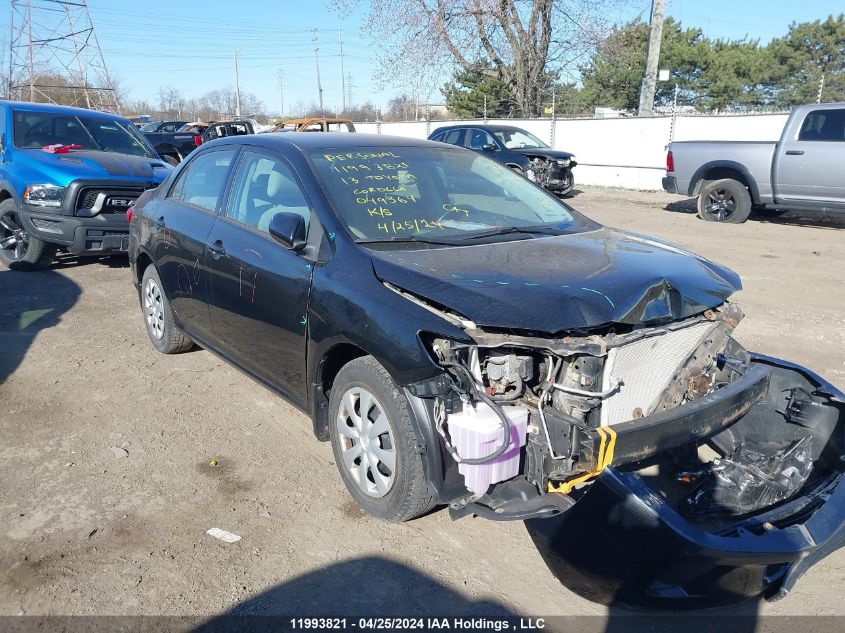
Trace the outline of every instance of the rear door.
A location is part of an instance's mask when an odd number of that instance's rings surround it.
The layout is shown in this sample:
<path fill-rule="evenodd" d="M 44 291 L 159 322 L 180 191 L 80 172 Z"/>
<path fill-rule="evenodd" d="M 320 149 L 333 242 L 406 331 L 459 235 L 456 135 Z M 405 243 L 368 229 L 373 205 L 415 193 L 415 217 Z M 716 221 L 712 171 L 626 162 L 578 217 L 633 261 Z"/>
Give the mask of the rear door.
<path fill-rule="evenodd" d="M 810 202 L 845 206 L 845 108 L 821 108 L 808 112 L 799 126 L 793 128 L 780 146 L 775 171 L 776 201 L 781 202 Z"/>
<path fill-rule="evenodd" d="M 208 237 L 209 268 L 211 279 L 210 309 L 214 336 L 220 350 L 242 367 L 303 405 L 306 401 L 305 364 L 307 323 L 306 317 L 312 266 L 306 258 L 285 248 L 269 235 L 269 222 L 277 212 L 299 213 L 309 225 L 311 216 L 310 206 L 295 173 L 287 161 L 273 153 L 250 149 L 243 151 L 234 175 L 227 204 Z"/>
<path fill-rule="evenodd" d="M 187 163 L 160 204 L 153 209 L 151 219 L 155 235 L 153 247 L 156 265 L 166 294 L 180 321 L 200 338 L 209 338 L 211 331 L 207 302 L 208 294 L 208 277 L 205 249 L 207 238 L 216 219 L 230 169 L 238 152 L 235 147 L 222 147 L 194 157 Z"/>

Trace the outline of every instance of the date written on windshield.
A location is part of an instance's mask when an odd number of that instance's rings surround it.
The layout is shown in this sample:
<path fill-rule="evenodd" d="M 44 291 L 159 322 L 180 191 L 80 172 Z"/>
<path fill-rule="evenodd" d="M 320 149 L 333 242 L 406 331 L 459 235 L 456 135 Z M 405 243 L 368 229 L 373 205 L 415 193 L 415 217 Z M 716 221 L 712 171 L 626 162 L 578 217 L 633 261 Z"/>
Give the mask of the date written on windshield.
<path fill-rule="evenodd" d="M 419 219 L 412 219 L 403 221 L 395 221 L 378 223 L 378 230 L 383 231 L 388 234 L 398 234 L 402 232 L 414 232 L 418 233 L 424 230 L 438 229 L 445 230 L 445 228 L 439 221 Z"/>

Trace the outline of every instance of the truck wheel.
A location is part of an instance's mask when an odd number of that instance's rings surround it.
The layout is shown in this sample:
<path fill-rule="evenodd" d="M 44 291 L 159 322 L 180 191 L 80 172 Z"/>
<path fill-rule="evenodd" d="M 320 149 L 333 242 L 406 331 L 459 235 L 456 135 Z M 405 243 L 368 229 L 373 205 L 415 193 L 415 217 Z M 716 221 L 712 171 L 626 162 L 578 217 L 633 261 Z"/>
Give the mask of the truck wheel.
<path fill-rule="evenodd" d="M 147 332 L 153 346 L 160 352 L 167 354 L 179 353 L 191 349 L 193 342 L 174 322 L 172 308 L 164 292 L 160 278 L 154 266 L 149 264 L 143 274 L 141 286 L 141 303 Z"/>
<path fill-rule="evenodd" d="M 733 179 L 721 179 L 705 183 L 702 187 L 697 202 L 698 215 L 702 220 L 714 222 L 741 223 L 745 222 L 750 215 L 752 203 L 748 190 L 743 184 Z"/>
<path fill-rule="evenodd" d="M 22 224 L 15 201 L 10 198 L 0 203 L 0 259 L 9 269 L 19 271 L 29 271 L 47 268 L 52 262 L 56 253 L 56 246 L 38 239 L 28 234 Z"/>
<path fill-rule="evenodd" d="M 407 399 L 385 369 L 373 358 L 368 356 L 352 360 L 340 370 L 331 389 L 329 415 L 330 435 L 335 461 L 345 485 L 353 498 L 366 512 L 380 519 L 391 522 L 403 522 L 423 515 L 436 505 L 428 489 L 416 435 L 411 424 Z"/>

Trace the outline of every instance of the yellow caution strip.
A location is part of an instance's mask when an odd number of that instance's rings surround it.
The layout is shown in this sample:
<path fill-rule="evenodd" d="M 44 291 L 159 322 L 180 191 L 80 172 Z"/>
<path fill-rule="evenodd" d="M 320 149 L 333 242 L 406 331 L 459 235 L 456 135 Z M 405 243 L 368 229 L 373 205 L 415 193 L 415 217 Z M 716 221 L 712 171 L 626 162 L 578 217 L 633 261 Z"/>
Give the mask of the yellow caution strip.
<path fill-rule="evenodd" d="M 598 427 L 596 430 L 600 437 L 600 442 L 597 460 L 597 465 L 594 471 L 586 473 L 575 478 L 564 482 L 548 482 L 548 492 L 555 492 L 568 494 L 573 490 L 576 485 L 587 481 L 598 475 L 602 471 L 612 462 L 616 443 L 617 433 L 610 427 Z"/>

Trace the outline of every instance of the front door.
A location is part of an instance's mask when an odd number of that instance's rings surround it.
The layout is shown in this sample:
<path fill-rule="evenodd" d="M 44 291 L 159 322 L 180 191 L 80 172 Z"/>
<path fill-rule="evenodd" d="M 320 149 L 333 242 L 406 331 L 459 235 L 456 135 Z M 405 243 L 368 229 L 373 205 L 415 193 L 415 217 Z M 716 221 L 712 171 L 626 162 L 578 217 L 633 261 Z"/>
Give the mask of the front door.
<path fill-rule="evenodd" d="M 312 266 L 307 259 L 287 249 L 269 235 L 270 219 L 279 212 L 297 212 L 310 222 L 310 209 L 298 180 L 288 163 L 277 155 L 245 149 L 239 160 L 226 207 L 214 225 L 208 238 L 208 257 L 211 280 L 210 308 L 213 331 L 220 350 L 241 366 L 303 405 L 306 399 L 305 374 L 307 312 Z"/>
<path fill-rule="evenodd" d="M 204 260 L 207 238 L 216 219 L 229 171 L 238 150 L 224 147 L 218 150 L 206 152 L 192 159 L 185 165 L 167 196 L 149 212 L 156 231 L 153 249 L 164 291 L 181 323 L 192 333 L 203 339 L 210 338 L 211 328 L 207 302 L 208 296 L 208 281 L 207 264 Z"/>
<path fill-rule="evenodd" d="M 823 108 L 808 112 L 796 138 L 785 139 L 780 147 L 775 176 L 777 202 L 810 202 L 823 205 L 845 206 L 845 108 Z"/>

